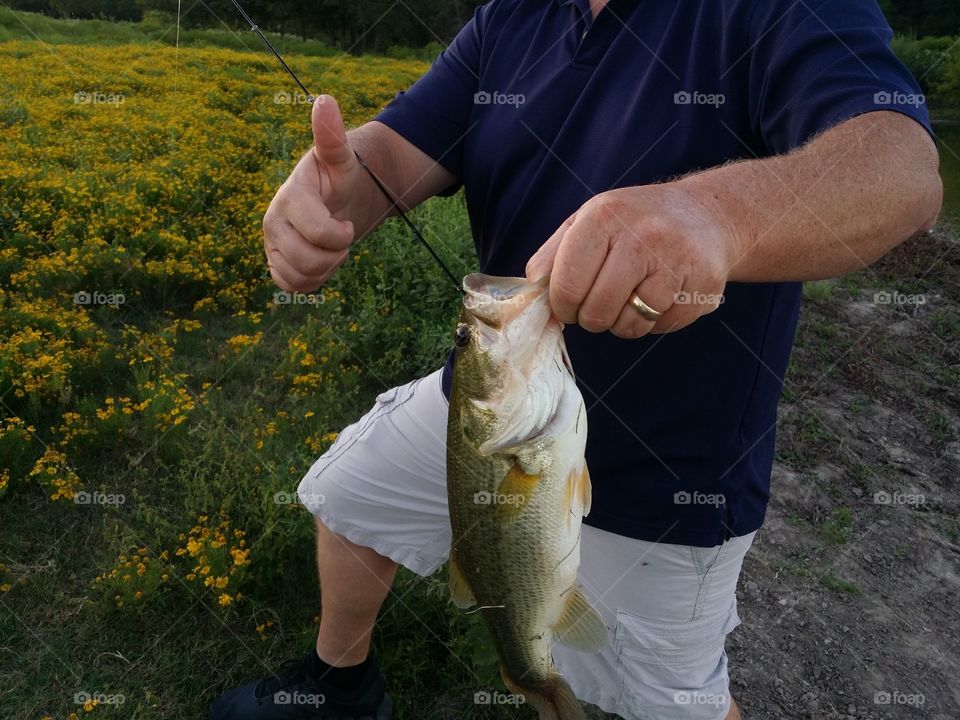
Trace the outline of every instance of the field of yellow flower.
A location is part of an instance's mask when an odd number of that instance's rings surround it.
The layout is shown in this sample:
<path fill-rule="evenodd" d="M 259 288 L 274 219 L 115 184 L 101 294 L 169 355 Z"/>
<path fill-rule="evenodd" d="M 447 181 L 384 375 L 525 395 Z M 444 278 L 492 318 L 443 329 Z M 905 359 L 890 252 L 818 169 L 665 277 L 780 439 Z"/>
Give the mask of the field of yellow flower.
<path fill-rule="evenodd" d="M 362 243 L 331 284 L 312 296 L 278 294 L 265 270 L 259 222 L 273 192 L 310 141 L 309 107 L 263 52 L 128 45 L 102 47 L 17 41 L 0 43 L 4 85 L 0 90 L 0 527 L 0 717 L 202 718 L 209 697 L 250 675 L 262 674 L 309 646 L 319 608 L 312 554 L 312 522 L 292 493 L 311 461 L 385 388 L 442 364 L 457 300 L 429 259 L 393 222 Z M 384 661 L 396 667 L 400 713 L 457 684 L 476 686 L 474 667 L 455 667 L 445 676 L 425 677 L 421 668 L 449 664 L 451 644 L 470 658 L 474 625 L 448 610 L 442 582 L 402 576 L 380 633 L 408 639 L 383 646 Z M 348 124 L 360 124 L 426 69 L 424 62 L 371 58 L 294 56 L 289 59 L 310 87 L 337 96 Z M 463 200 L 459 197 L 426 203 L 415 217 L 456 270 L 466 272 L 473 263 Z M 438 635 L 432 627 L 457 627 L 460 632 Z"/>

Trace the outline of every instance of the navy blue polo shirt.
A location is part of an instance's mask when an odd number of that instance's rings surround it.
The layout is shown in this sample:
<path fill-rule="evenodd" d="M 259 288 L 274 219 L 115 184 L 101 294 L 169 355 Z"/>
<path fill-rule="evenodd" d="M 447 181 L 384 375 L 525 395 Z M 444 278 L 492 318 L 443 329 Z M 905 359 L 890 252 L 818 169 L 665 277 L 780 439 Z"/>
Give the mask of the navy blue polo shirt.
<path fill-rule="evenodd" d="M 858 114 L 883 109 L 899 111 L 930 127 L 917 84 L 887 46 L 893 33 L 873 0 L 614 0 L 592 21 L 587 0 L 494 0 L 480 9 L 425 75 L 376 117 L 454 173 L 463 185 L 482 271 L 496 275 L 523 276 L 527 260 L 564 220 L 592 196 L 614 188 L 655 183 L 737 159 L 759 158 L 788 152 L 829 127 Z M 730 283 L 721 309 L 674 333 L 629 341 L 568 326 L 565 339 L 589 411 L 587 458 L 593 482 L 593 509 L 585 522 L 608 531 L 650 541 L 709 546 L 760 528 L 768 499 L 778 400 L 797 323 L 800 283 Z"/>

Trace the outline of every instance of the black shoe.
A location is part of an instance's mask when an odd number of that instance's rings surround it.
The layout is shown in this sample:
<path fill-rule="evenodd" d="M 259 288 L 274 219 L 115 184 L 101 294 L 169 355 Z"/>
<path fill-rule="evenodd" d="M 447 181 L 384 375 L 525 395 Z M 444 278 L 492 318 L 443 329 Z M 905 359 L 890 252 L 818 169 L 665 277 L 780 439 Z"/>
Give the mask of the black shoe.
<path fill-rule="evenodd" d="M 228 691 L 209 704 L 208 720 L 392 720 L 392 700 L 385 692 L 384 679 L 375 662 L 371 660 L 358 689 L 347 691 L 337 689 L 309 674 L 313 652 L 301 658 L 284 663 L 276 674 Z"/>

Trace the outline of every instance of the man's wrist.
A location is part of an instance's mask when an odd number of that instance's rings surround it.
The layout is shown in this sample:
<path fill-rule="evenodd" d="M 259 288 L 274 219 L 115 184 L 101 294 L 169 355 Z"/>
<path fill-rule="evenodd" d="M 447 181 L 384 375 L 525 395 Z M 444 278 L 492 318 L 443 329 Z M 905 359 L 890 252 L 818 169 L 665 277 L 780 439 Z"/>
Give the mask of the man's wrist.
<path fill-rule="evenodd" d="M 722 176 L 721 172 L 725 167 L 688 176 L 676 182 L 677 188 L 683 191 L 693 204 L 701 210 L 706 222 L 719 231 L 719 235 L 723 238 L 721 250 L 728 273 L 741 264 L 749 244 L 750 233 L 747 228 L 748 224 L 749 212 L 740 198 L 727 190 L 726 185 L 736 179 Z"/>

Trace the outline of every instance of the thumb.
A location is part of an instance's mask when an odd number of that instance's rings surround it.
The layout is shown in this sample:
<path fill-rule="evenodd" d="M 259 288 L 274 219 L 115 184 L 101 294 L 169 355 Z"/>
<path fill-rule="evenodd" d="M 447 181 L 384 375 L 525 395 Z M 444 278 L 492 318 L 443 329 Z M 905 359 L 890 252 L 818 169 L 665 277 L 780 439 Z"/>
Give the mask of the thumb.
<path fill-rule="evenodd" d="M 529 260 L 525 267 L 526 277 L 529 282 L 535 282 L 550 274 L 557 253 L 565 233 L 573 223 L 576 216 L 572 216 L 560 226 L 556 232 L 545 242 Z"/>
<path fill-rule="evenodd" d="M 314 141 L 314 152 L 319 162 L 331 169 L 336 169 L 350 165 L 354 160 L 353 152 L 347 142 L 343 119 L 336 101 L 330 95 L 321 95 L 314 100 L 312 111 L 312 129 Z"/>

